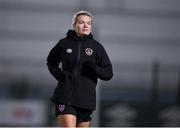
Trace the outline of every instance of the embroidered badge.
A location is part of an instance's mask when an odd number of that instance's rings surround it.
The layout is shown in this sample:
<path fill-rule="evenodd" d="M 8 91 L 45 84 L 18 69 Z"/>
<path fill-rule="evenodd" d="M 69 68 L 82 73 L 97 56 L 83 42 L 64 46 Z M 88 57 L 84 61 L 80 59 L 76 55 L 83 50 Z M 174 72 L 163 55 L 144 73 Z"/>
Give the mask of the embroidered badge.
<path fill-rule="evenodd" d="M 85 52 L 88 56 L 92 55 L 93 51 L 91 48 L 87 48 L 86 47 Z"/>
<path fill-rule="evenodd" d="M 72 53 L 72 49 L 69 48 L 65 51 L 68 53 Z"/>
<path fill-rule="evenodd" d="M 65 105 L 59 105 L 58 108 L 60 112 L 63 112 L 65 108 Z"/>

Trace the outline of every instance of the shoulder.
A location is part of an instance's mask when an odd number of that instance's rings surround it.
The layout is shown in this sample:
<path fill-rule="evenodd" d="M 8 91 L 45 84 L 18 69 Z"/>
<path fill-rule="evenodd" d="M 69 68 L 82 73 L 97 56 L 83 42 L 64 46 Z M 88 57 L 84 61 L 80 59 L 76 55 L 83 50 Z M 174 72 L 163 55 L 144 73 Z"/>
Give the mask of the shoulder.
<path fill-rule="evenodd" d="M 98 41 L 94 39 L 89 40 L 97 47 L 99 48 L 103 48 L 103 45 Z"/>
<path fill-rule="evenodd" d="M 70 39 L 65 37 L 65 38 L 60 39 L 55 46 L 57 47 L 61 47 L 65 45 L 69 42 L 70 42 Z"/>
<path fill-rule="evenodd" d="M 98 41 L 93 39 L 93 43 L 98 50 L 99 51 L 100 51 L 104 50 L 104 46 Z"/>
<path fill-rule="evenodd" d="M 60 39 L 57 44 L 57 45 L 61 45 L 67 42 L 68 40 L 66 37 L 61 39 Z"/>

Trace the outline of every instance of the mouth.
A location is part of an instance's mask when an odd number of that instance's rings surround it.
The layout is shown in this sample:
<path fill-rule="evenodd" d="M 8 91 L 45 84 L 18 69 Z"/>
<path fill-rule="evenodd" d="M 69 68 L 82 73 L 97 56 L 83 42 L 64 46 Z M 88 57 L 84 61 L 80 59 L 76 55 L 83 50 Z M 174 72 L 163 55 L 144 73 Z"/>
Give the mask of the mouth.
<path fill-rule="evenodd" d="M 87 32 L 89 30 L 87 29 L 82 29 L 83 32 Z"/>

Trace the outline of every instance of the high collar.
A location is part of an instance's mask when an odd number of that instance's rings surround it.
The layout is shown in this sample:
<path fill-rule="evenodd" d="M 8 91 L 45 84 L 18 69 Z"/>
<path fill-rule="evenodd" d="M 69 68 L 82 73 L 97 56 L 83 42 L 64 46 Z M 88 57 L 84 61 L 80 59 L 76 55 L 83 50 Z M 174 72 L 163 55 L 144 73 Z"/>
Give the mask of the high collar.
<path fill-rule="evenodd" d="M 93 39 L 93 35 L 90 33 L 89 35 L 85 35 L 81 37 L 77 36 L 76 32 L 73 30 L 68 30 L 67 35 L 66 33 L 67 37 L 67 38 L 71 38 L 82 39 Z"/>

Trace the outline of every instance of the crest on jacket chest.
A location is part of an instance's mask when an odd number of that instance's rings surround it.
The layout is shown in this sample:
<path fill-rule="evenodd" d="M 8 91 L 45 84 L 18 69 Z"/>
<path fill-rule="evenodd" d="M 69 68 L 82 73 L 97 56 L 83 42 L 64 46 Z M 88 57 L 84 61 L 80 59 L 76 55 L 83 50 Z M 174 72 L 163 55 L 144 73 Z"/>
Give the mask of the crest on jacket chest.
<path fill-rule="evenodd" d="M 88 56 L 92 55 L 93 51 L 91 48 L 87 48 L 86 47 L 85 52 Z"/>

